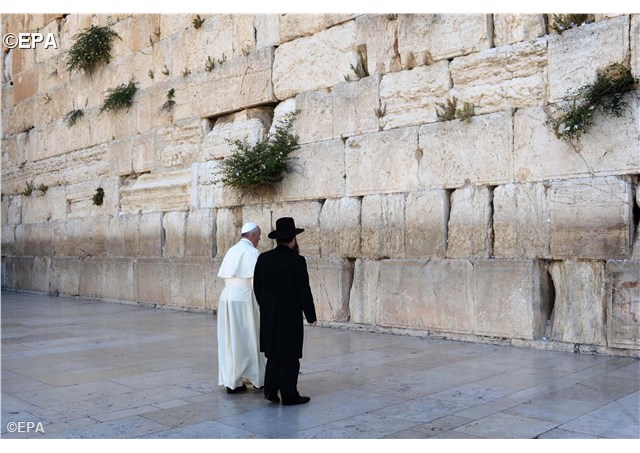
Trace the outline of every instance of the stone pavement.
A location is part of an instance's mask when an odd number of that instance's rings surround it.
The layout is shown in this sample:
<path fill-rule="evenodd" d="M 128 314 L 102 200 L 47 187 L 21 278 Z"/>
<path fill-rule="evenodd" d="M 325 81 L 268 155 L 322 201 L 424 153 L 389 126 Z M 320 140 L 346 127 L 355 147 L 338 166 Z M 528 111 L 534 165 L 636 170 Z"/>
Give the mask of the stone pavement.
<path fill-rule="evenodd" d="M 640 359 L 533 350 L 321 327 L 305 328 L 305 350 L 299 382 L 300 393 L 312 397 L 310 404 L 288 407 L 267 403 L 257 391 L 228 396 L 217 383 L 216 323 L 211 314 L 155 309 L 141 306 L 28 293 L 3 292 L 1 302 L 2 328 L 2 438 L 109 439 L 115 438 L 296 439 L 310 438 L 329 439 L 533 439 L 640 439 Z"/>

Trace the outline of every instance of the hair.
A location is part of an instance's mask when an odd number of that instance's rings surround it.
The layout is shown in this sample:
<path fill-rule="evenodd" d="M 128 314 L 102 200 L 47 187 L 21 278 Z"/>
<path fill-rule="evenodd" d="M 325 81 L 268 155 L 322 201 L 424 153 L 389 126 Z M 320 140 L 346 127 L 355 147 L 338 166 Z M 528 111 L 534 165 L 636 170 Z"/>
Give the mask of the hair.
<path fill-rule="evenodd" d="M 278 245 L 286 245 L 292 242 L 295 237 L 296 236 L 289 236 L 291 237 L 280 238 L 276 239 L 277 246 Z"/>

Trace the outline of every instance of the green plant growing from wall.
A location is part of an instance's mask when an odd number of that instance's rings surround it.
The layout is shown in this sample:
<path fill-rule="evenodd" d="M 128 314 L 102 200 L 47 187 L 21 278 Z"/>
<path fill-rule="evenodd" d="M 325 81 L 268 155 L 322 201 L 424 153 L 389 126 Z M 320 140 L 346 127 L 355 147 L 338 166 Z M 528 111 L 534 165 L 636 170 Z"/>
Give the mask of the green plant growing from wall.
<path fill-rule="evenodd" d="M 63 120 L 67 126 L 69 128 L 76 124 L 76 122 L 84 116 L 84 114 L 83 110 L 78 109 L 74 109 L 66 114 L 63 119 Z"/>
<path fill-rule="evenodd" d="M 136 83 L 132 80 L 127 84 L 123 84 L 113 89 L 109 89 L 103 105 L 100 109 L 100 113 L 108 111 L 118 110 L 124 108 L 129 108 L 132 104 L 134 96 L 137 90 Z"/>
<path fill-rule="evenodd" d="M 37 189 L 45 194 L 48 190 L 49 186 L 48 186 L 43 183 L 42 183 L 38 185 Z"/>
<path fill-rule="evenodd" d="M 299 112 L 295 111 L 286 115 L 283 121 L 275 127 L 275 132 L 253 146 L 242 140 L 228 141 L 235 148 L 230 156 L 222 160 L 220 170 L 222 184 L 237 189 L 248 191 L 256 191 L 270 187 L 284 179 L 283 173 L 292 171 L 291 153 L 299 148 L 297 137 L 290 132 L 295 118 Z"/>
<path fill-rule="evenodd" d="M 24 196 L 30 196 L 36 188 L 33 182 L 34 181 L 31 181 L 26 183 L 26 188 L 20 194 Z"/>
<path fill-rule="evenodd" d="M 92 200 L 93 204 L 99 206 L 103 205 L 104 199 L 104 191 L 102 187 L 98 187 L 96 190 L 95 194 L 93 195 Z"/>
<path fill-rule="evenodd" d="M 175 90 L 176 89 L 172 88 L 167 92 L 167 101 L 161 106 L 160 111 L 161 113 L 165 113 L 170 114 L 175 106 L 176 104 L 175 100 L 173 99 L 175 95 Z"/>
<path fill-rule="evenodd" d="M 551 22 L 550 28 L 560 35 L 562 32 L 572 28 L 578 27 L 587 23 L 593 21 L 588 14 L 554 14 L 552 24 Z"/>
<path fill-rule="evenodd" d="M 67 56 L 66 66 L 69 72 L 83 70 L 88 73 L 92 73 L 100 64 L 109 64 L 111 57 L 112 42 L 116 38 L 121 39 L 119 35 L 111 29 L 110 25 L 101 26 L 91 25 L 90 28 L 74 36 L 75 42 L 70 49 Z"/>
<path fill-rule="evenodd" d="M 448 99 L 446 104 L 442 103 L 436 103 L 436 115 L 439 121 L 450 121 L 457 118 L 466 123 L 469 123 L 475 114 L 475 108 L 473 104 L 465 101 L 462 109 L 458 109 L 458 101 L 456 97 L 452 97 L 451 99 Z M 437 111 L 439 107 L 441 110 Z"/>
<path fill-rule="evenodd" d="M 205 19 L 202 19 L 200 15 L 196 15 L 196 16 L 192 21 L 192 23 L 195 29 L 199 29 L 205 21 Z"/>
<path fill-rule="evenodd" d="M 601 70 L 598 70 L 595 82 L 586 85 L 578 89 L 574 95 L 567 98 L 568 104 L 561 106 L 547 122 L 551 127 L 558 138 L 564 140 L 577 140 L 593 126 L 595 113 L 599 112 L 605 116 L 612 117 L 621 117 L 628 105 L 625 99 L 626 94 L 636 89 L 639 79 L 634 77 L 628 67 L 620 63 L 614 63 Z"/>
<path fill-rule="evenodd" d="M 210 57 L 212 56 L 208 56 L 206 61 L 205 62 L 205 71 L 207 72 L 211 72 L 214 68 L 214 60 Z"/>
<path fill-rule="evenodd" d="M 462 121 L 466 123 L 470 123 L 471 119 L 475 114 L 475 109 L 474 105 L 470 103 L 465 101 L 462 109 L 456 110 L 456 117 Z"/>

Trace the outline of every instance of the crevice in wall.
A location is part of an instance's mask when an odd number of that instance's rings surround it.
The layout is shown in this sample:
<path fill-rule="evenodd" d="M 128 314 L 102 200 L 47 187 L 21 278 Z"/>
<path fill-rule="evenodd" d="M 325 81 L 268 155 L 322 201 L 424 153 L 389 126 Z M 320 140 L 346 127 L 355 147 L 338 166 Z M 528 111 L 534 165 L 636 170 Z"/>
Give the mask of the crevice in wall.
<path fill-rule="evenodd" d="M 451 214 L 451 202 L 453 193 L 456 189 L 445 189 L 445 218 L 446 216 L 445 223 L 444 233 L 445 249 L 445 257 L 448 250 L 449 227 L 449 223 Z"/>
<path fill-rule="evenodd" d="M 637 243 L 640 248 L 640 241 L 638 237 L 640 233 L 640 207 L 636 201 L 640 190 L 640 176 L 633 177 L 632 194 L 632 217 L 633 221 L 632 230 L 633 235 L 631 239 L 632 246 Z M 632 248 L 632 253 L 632 255 L 634 251 Z"/>
<path fill-rule="evenodd" d="M 547 317 L 543 331 L 543 340 L 548 340 L 551 336 L 553 326 L 552 325 L 552 321 L 554 312 L 556 296 L 556 290 L 554 281 L 550 270 L 551 266 L 555 261 L 545 261 L 545 272 L 542 278 L 546 278 L 546 286 L 547 290 L 546 292 L 548 303 Z"/>
<path fill-rule="evenodd" d="M 349 322 L 351 319 L 350 305 L 351 296 L 355 282 L 355 269 L 356 257 L 344 257 L 345 261 L 347 262 L 348 269 L 347 276 L 348 280 L 349 281 L 345 282 L 348 289 L 346 312 L 346 322 Z"/>
<path fill-rule="evenodd" d="M 488 254 L 490 258 L 495 258 L 494 254 L 495 244 L 494 219 L 494 192 L 497 186 L 488 186 L 489 194 L 489 247 Z"/>
<path fill-rule="evenodd" d="M 160 242 L 160 256 L 163 257 L 165 256 L 166 238 L 166 230 L 164 224 L 166 213 L 161 213 L 160 220 L 160 235 L 161 233 Z"/>

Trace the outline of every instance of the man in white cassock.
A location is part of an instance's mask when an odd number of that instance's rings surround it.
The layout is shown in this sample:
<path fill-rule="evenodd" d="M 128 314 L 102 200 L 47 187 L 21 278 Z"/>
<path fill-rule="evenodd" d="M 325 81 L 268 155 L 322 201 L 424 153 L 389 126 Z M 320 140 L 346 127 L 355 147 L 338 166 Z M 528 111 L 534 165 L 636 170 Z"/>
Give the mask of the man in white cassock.
<path fill-rule="evenodd" d="M 242 227 L 240 241 L 230 248 L 223 259 L 218 276 L 224 279 L 225 285 L 219 300 L 217 323 L 219 378 L 219 385 L 225 385 L 227 393 L 237 393 L 248 390 L 243 380 L 249 381 L 255 389 L 262 389 L 264 382 L 266 359 L 259 346 L 260 314 L 253 288 L 253 279 L 255 264 L 260 252 L 256 247 L 260 240 L 261 230 L 255 222 L 247 222 Z"/>

